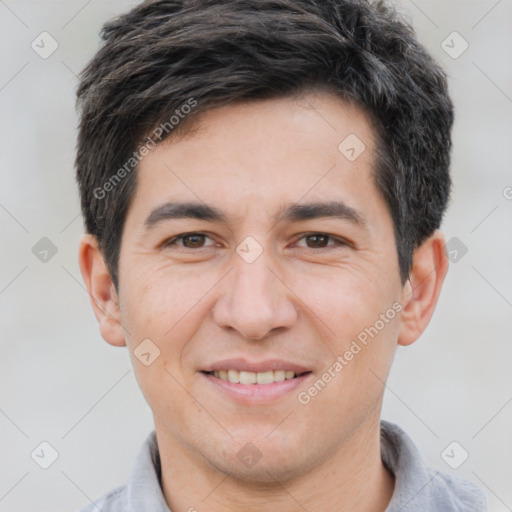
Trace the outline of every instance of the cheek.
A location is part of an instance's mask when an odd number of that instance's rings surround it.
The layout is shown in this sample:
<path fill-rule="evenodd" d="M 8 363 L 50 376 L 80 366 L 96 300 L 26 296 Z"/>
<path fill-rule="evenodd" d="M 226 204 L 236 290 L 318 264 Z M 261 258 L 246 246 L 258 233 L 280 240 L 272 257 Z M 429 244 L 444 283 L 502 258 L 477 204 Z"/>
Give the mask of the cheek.
<path fill-rule="evenodd" d="M 124 276 L 126 285 L 124 292 L 122 314 L 126 327 L 133 335 L 149 337 L 154 337 L 156 342 L 166 346 L 171 340 L 183 338 L 183 330 L 192 330 L 197 322 L 190 319 L 202 313 L 204 308 L 204 299 L 216 281 L 213 276 L 204 275 L 200 272 L 193 272 L 186 270 L 175 271 L 168 265 L 156 266 L 151 264 L 130 275 Z"/>
<path fill-rule="evenodd" d="M 305 312 L 314 312 L 313 318 L 321 321 L 322 329 L 330 334 L 327 338 L 333 338 L 340 343 L 340 349 L 348 341 L 354 338 L 366 327 L 373 324 L 386 309 L 392 305 L 392 300 L 385 297 L 390 294 L 352 271 L 338 270 L 330 276 L 325 276 L 320 280 L 309 280 L 297 281 L 296 292 L 305 305 Z"/>
<path fill-rule="evenodd" d="M 150 265 L 145 269 L 139 268 L 131 274 L 126 273 L 122 277 L 124 286 L 121 304 L 121 313 L 123 325 L 129 333 L 126 337 L 133 368 L 139 386 L 147 402 L 158 417 L 179 417 L 182 406 L 195 407 L 180 385 L 185 379 L 183 361 L 188 347 L 188 341 L 192 339 L 199 326 L 208 306 L 204 298 L 211 286 L 210 279 L 200 274 L 173 271 L 169 267 Z M 149 339 L 157 348 L 150 346 L 145 352 L 158 354 L 147 367 L 139 358 L 141 342 Z"/>
<path fill-rule="evenodd" d="M 347 407 L 351 404 L 356 405 L 358 401 L 374 401 L 382 393 L 382 384 L 379 379 L 385 380 L 392 362 L 399 326 L 399 315 L 393 307 L 395 299 L 389 288 L 384 288 L 368 280 L 361 279 L 358 275 L 346 273 L 342 277 L 322 281 L 322 286 L 306 286 L 302 288 L 304 301 L 314 313 L 309 316 L 319 334 L 323 348 L 328 355 L 325 361 L 325 371 L 329 370 L 336 375 L 328 393 L 333 401 L 344 401 Z M 337 360 L 339 365 L 333 368 Z"/>

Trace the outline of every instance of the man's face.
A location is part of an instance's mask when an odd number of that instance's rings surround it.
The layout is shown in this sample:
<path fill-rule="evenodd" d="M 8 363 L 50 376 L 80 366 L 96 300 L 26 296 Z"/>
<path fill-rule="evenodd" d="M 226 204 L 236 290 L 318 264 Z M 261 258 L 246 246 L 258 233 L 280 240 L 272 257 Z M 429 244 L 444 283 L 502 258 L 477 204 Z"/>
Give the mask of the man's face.
<path fill-rule="evenodd" d="M 124 227 L 119 266 L 119 300 L 122 322 L 138 382 L 153 412 L 158 439 L 167 439 L 200 465 L 261 481 L 279 480 L 309 471 L 336 453 L 347 449 L 362 427 L 378 423 L 383 390 L 394 353 L 400 321 L 391 311 L 403 298 L 392 219 L 371 175 L 376 142 L 364 113 L 333 96 L 319 93 L 297 100 L 291 98 L 232 105 L 205 112 L 196 132 L 161 144 L 140 162 L 137 187 Z M 256 384 L 228 383 L 225 374 L 206 375 L 213 370 L 259 369 L 258 381 L 281 380 L 287 374 L 267 372 L 277 368 L 308 374 L 281 382 Z M 143 360 L 151 360 L 160 350 L 160 355 L 147 367 L 132 352 L 147 338 Z M 176 204 L 195 203 L 186 215 L 176 215 Z M 352 344 L 365 329 L 372 327 L 365 343 Z M 330 212 L 311 207 L 338 203 Z M 242 374 L 242 379 L 254 379 L 253 373 Z M 224 216 L 220 221 L 209 209 Z M 237 371 L 229 373 L 236 381 Z"/>

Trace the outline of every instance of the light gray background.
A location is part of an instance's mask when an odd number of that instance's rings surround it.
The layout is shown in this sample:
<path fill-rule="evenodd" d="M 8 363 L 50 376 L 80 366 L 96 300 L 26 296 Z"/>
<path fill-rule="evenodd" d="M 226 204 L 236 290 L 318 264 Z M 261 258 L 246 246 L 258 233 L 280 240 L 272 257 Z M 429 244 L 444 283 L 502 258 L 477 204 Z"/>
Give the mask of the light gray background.
<path fill-rule="evenodd" d="M 1 153 L 0 221 L 2 228 L 0 291 L 2 330 L 0 361 L 0 512 L 70 512 L 127 480 L 136 453 L 152 426 L 152 418 L 135 381 L 126 350 L 111 347 L 101 339 L 77 265 L 77 246 L 82 230 L 73 166 L 77 118 L 74 111 L 75 76 L 94 53 L 99 43 L 98 31 L 105 20 L 135 4 L 127 1 L 29 1 L 0 0 L 1 73 L 0 77 Z M 429 466 L 476 481 L 487 493 L 490 512 L 512 511 L 512 358 L 512 199 L 512 172 L 512 2 L 404 0 L 398 4 L 412 20 L 420 39 L 448 70 L 457 116 L 454 134 L 453 166 L 454 194 L 443 228 L 448 240 L 456 236 L 468 249 L 467 254 L 451 265 L 437 311 L 424 336 L 412 347 L 399 349 L 388 384 L 383 417 L 401 425 L 417 443 Z M 455 471 L 439 455 L 454 439 L 469 452 L 469 459 Z M 60 456 L 48 470 L 41 469 L 29 455 L 44 440 L 57 450 Z M 43 59 L 31 49 L 31 43 L 42 31 L 48 31 L 60 46 L 49 58 Z M 470 44 L 468 50 L 455 60 L 444 51 L 440 44 L 455 30 Z M 43 237 L 48 237 L 58 248 L 57 254 L 44 264 L 30 250 Z M 452 37 L 447 44 L 459 49 L 461 41 Z"/>

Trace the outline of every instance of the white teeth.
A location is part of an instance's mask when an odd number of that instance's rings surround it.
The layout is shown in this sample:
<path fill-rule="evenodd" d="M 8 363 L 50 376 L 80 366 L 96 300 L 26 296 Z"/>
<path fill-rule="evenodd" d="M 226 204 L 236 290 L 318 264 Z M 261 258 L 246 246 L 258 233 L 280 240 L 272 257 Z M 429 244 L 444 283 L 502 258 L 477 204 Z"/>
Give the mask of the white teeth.
<path fill-rule="evenodd" d="M 229 382 L 235 383 L 239 383 L 239 372 L 235 370 L 228 370 L 227 373 L 227 378 Z"/>
<path fill-rule="evenodd" d="M 239 371 L 231 369 L 229 370 L 217 370 L 213 372 L 214 376 L 233 383 L 248 384 L 269 384 L 275 382 L 281 382 L 285 380 L 289 380 L 295 377 L 295 372 L 282 370 L 259 372 L 258 373 L 245 371 Z"/>
<path fill-rule="evenodd" d="M 284 381 L 286 377 L 286 372 L 283 370 L 278 370 L 273 372 L 274 376 L 274 381 L 281 382 L 279 381 Z M 293 374 L 292 377 L 293 379 Z"/>
<path fill-rule="evenodd" d="M 242 384 L 253 384 L 257 382 L 257 376 L 256 374 L 252 372 L 240 371 L 239 374 L 239 382 Z"/>
<path fill-rule="evenodd" d="M 274 381 L 273 371 L 268 371 L 266 372 L 261 372 L 256 374 L 256 379 L 258 384 L 266 384 L 273 383 Z"/>

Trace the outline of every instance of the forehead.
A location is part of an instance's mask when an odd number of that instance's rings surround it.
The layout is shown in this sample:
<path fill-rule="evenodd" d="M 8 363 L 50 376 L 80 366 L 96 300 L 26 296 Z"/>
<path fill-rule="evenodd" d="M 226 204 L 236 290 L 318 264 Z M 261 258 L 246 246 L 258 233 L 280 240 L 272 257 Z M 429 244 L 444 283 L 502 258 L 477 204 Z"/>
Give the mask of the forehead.
<path fill-rule="evenodd" d="M 330 94 L 320 93 L 297 98 L 284 98 L 233 104 L 203 112 L 195 121 L 191 132 L 168 138 L 149 153 L 139 164 L 137 187 L 132 205 L 139 214 L 148 213 L 147 208 L 173 201 L 216 203 L 219 209 L 234 221 L 240 221 L 249 215 L 275 219 L 286 204 L 309 200 L 313 202 L 343 200 L 349 206 L 370 201 L 378 195 L 372 175 L 375 158 L 375 141 L 370 123 L 362 110 Z"/>

